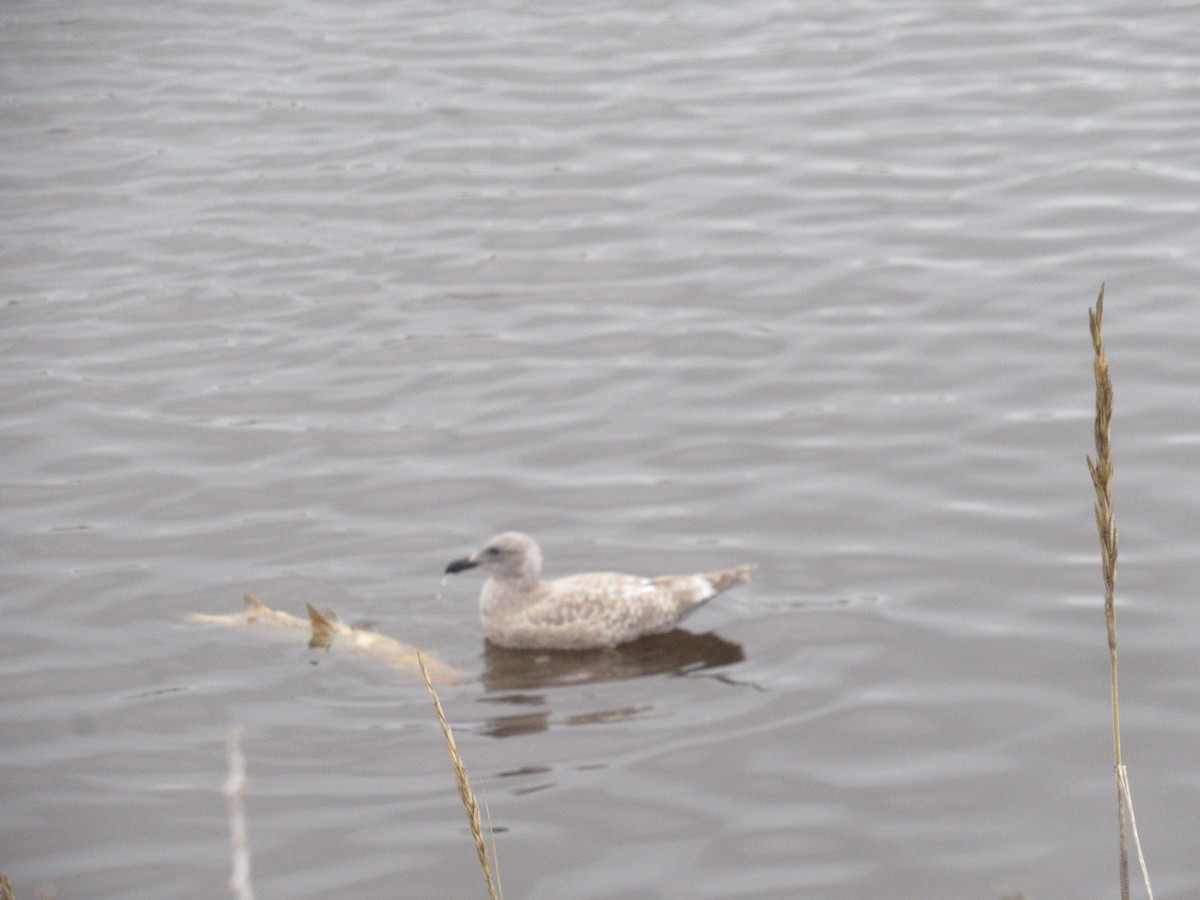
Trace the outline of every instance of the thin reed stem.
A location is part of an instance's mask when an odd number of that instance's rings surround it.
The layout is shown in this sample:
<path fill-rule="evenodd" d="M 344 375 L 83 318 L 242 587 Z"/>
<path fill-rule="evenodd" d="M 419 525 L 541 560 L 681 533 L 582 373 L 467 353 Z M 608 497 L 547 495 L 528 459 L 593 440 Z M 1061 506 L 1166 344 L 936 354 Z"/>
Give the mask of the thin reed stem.
<path fill-rule="evenodd" d="M 1122 756 L 1118 694 L 1118 646 L 1114 595 L 1118 554 L 1118 535 L 1112 499 L 1113 471 L 1110 436 L 1113 411 L 1113 391 L 1102 331 L 1104 288 L 1102 283 L 1094 310 L 1089 310 L 1089 323 L 1094 352 L 1095 408 L 1094 430 L 1096 458 L 1088 457 L 1087 463 L 1095 491 L 1095 517 L 1098 529 L 1105 594 L 1104 605 L 1110 660 L 1110 679 L 1119 845 L 1119 875 L 1122 900 L 1130 900 L 1127 834 L 1127 818 L 1132 829 L 1148 895 L 1153 900 L 1149 878 L 1137 834 L 1126 769 Z"/>
<path fill-rule="evenodd" d="M 1128 857 L 1124 799 L 1119 772 L 1122 765 L 1119 718 L 1117 637 L 1114 594 L 1118 549 L 1116 522 L 1112 502 L 1113 466 L 1111 456 L 1110 432 L 1113 407 L 1113 393 L 1107 357 L 1103 345 L 1102 325 L 1104 288 L 1102 284 L 1094 310 L 1089 310 L 1089 323 L 1094 353 L 1095 405 L 1094 437 L 1096 450 L 1095 462 L 1088 456 L 1088 466 L 1096 495 L 1095 515 L 1100 541 L 1102 569 L 1105 593 L 1104 605 L 1110 661 L 1110 680 L 1115 766 L 1117 781 L 1117 809 L 1119 844 L 1119 874 L 1122 900 L 1129 900 Z"/>
<path fill-rule="evenodd" d="M 1110 437 L 1113 403 L 1113 394 L 1108 362 L 1103 345 L 1102 325 L 1104 288 L 1102 284 L 1095 309 L 1089 311 L 1089 322 L 1094 351 L 1094 373 L 1096 389 L 1095 433 L 1096 461 L 1088 457 L 1088 464 L 1096 494 L 1095 513 L 1101 546 L 1103 579 L 1105 588 L 1105 615 L 1110 656 L 1110 676 L 1112 703 L 1115 764 L 1122 765 L 1119 718 L 1117 663 L 1117 634 L 1114 596 L 1118 551 L 1118 537 L 1112 499 L 1113 468 Z"/>
<path fill-rule="evenodd" d="M 418 650 L 417 660 L 424 681 L 434 706 L 435 712 L 442 729 L 451 759 L 461 800 L 467 815 L 475 845 L 480 866 L 483 871 L 490 900 L 499 900 L 498 871 L 494 873 L 483 836 L 479 806 L 471 787 L 466 769 L 458 753 L 451 728 L 446 718 L 438 696 L 429 677 L 422 654 Z"/>
<path fill-rule="evenodd" d="M 247 781 L 244 756 L 242 750 L 243 727 L 235 724 L 229 730 L 227 742 L 228 777 L 223 789 L 227 798 L 232 854 L 232 870 L 229 884 L 232 893 L 239 900 L 255 900 L 250 880 L 250 854 L 248 844 L 248 832 L 243 801 Z"/>
<path fill-rule="evenodd" d="M 1129 813 L 1130 827 L 1134 837 L 1134 843 L 1148 896 L 1153 900 L 1153 896 L 1147 867 L 1140 843 L 1129 785 L 1126 767 L 1123 765 L 1118 768 L 1118 777 L 1123 798 Z"/>

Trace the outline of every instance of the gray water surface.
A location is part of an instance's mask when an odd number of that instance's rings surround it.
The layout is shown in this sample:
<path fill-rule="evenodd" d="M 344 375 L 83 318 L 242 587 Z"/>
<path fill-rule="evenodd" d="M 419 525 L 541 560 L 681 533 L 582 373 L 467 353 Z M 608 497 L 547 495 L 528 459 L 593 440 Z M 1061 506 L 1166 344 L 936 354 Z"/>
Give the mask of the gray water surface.
<path fill-rule="evenodd" d="M 1108 280 L 1106 331 L 1114 381 L 1124 751 L 1158 899 L 1200 894 L 1194 833 L 1200 801 L 1200 617 L 1196 605 L 1200 430 L 1200 21 L 1192 4 L 903 2 L 688 4 L 166 3 L 12 3 L 0 17 L 3 157 L 0 230 L 0 611 L 0 866 L 21 897 L 156 899 L 222 896 L 229 872 L 225 739 L 230 724 L 244 724 L 253 880 L 259 898 L 485 897 L 438 724 L 418 682 L 345 653 L 309 651 L 300 636 L 187 624 L 185 612 L 236 612 L 246 591 L 297 615 L 309 601 L 438 653 L 468 674 L 441 696 L 495 831 L 505 895 L 515 898 L 1053 898 L 1115 896 L 1117 867 L 1108 668 L 1090 480 L 1092 363 L 1085 311 Z M 615 653 L 553 659 L 484 647 L 475 609 L 479 579 L 439 580 L 446 562 L 508 527 L 537 536 L 551 575 L 603 568 L 658 575 L 757 562 L 757 578 L 687 620 L 684 631 Z"/>

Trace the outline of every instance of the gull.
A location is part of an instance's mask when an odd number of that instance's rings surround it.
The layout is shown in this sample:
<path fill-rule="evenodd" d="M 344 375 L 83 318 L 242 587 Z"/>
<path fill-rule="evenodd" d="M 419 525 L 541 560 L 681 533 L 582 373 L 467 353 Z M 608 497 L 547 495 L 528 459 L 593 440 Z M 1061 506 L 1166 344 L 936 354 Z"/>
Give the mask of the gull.
<path fill-rule="evenodd" d="M 489 574 L 480 594 L 480 616 L 487 639 L 500 647 L 530 649 L 577 650 L 613 647 L 649 634 L 666 631 L 717 594 L 748 580 L 752 565 L 743 565 L 708 574 L 676 575 L 651 578 L 608 572 L 585 573 L 552 580 L 541 580 L 542 554 L 536 542 L 527 535 L 512 531 L 493 536 L 474 554 L 448 563 L 445 572 L 451 574 L 478 567 Z"/>

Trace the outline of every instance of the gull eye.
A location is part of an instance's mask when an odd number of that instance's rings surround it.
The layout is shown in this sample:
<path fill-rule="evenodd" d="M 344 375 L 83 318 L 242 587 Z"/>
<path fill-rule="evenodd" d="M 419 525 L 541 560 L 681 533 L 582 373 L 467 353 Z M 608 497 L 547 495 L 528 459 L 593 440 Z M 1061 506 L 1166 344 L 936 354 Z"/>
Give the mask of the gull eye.
<path fill-rule="evenodd" d="M 497 557 L 500 553 L 500 548 L 492 546 L 486 549 L 486 555 L 492 557 Z"/>

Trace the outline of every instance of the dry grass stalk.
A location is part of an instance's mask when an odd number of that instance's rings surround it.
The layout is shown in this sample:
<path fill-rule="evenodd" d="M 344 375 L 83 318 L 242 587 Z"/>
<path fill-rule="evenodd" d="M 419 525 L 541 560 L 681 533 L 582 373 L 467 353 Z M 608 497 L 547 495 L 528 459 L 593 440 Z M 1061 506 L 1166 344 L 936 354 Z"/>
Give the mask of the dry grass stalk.
<path fill-rule="evenodd" d="M 1110 434 L 1113 409 L 1113 394 L 1108 362 L 1103 343 L 1102 325 L 1104 288 L 1102 284 L 1095 308 L 1089 311 L 1089 321 L 1094 351 L 1094 369 L 1096 400 L 1094 431 L 1095 435 L 1096 459 L 1087 460 L 1096 495 L 1095 514 L 1100 540 L 1105 597 L 1105 615 L 1110 656 L 1110 677 L 1120 858 L 1119 863 L 1121 900 L 1130 900 L 1126 816 L 1133 828 L 1135 841 L 1148 895 L 1153 899 L 1147 870 L 1138 840 L 1126 770 L 1122 760 L 1118 696 L 1117 637 L 1114 595 L 1118 553 L 1118 536 L 1112 500 L 1113 466 L 1111 454 Z"/>
<path fill-rule="evenodd" d="M 1134 845 L 1136 850 L 1148 897 L 1153 900 L 1153 895 L 1147 867 L 1138 834 L 1132 799 L 1129 786 L 1126 767 L 1122 765 L 1117 769 L 1120 787 L 1129 816 L 1130 826 L 1134 839 Z"/>
<path fill-rule="evenodd" d="M 244 730 L 240 725 L 230 727 L 227 743 L 228 777 L 223 789 L 227 798 L 232 852 L 232 870 L 229 884 L 232 893 L 239 900 L 255 900 L 250 880 L 250 856 L 248 844 L 248 832 L 243 801 L 246 785 L 245 762 L 241 744 Z"/>
<path fill-rule="evenodd" d="M 7 878 L 0 872 L 0 900 L 14 900 L 14 896 L 12 892 L 10 884 Z"/>
<path fill-rule="evenodd" d="M 422 654 L 418 650 L 417 661 L 424 681 L 433 703 L 435 712 L 442 729 L 454 769 L 459 794 L 467 815 L 476 848 L 479 863 L 484 874 L 490 900 L 500 900 L 499 877 L 489 858 L 487 846 L 483 836 L 479 805 L 471 788 L 467 772 L 458 752 L 451 728 L 446 718 L 439 699 L 428 674 Z"/>

